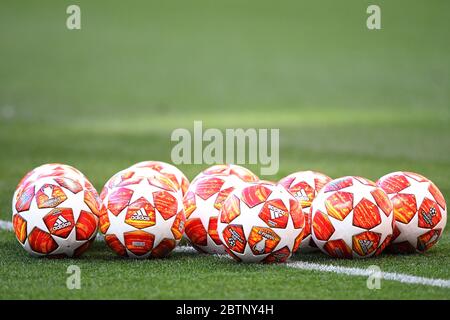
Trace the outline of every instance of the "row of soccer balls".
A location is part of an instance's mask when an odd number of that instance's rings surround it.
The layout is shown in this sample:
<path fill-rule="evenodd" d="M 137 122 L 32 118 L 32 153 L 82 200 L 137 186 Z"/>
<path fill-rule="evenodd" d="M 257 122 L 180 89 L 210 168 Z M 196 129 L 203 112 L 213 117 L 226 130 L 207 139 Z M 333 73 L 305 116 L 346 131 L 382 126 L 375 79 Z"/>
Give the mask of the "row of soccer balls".
<path fill-rule="evenodd" d="M 227 253 L 237 261 L 256 262 L 284 262 L 295 252 L 305 252 L 319 249 L 330 256 L 340 258 L 362 258 L 378 255 L 386 248 L 394 252 L 425 252 L 439 240 L 446 223 L 446 205 L 443 195 L 431 181 L 417 173 L 395 172 L 380 178 L 376 184 L 366 178 L 349 176 L 334 180 L 323 174 L 311 171 L 296 172 L 282 179 L 277 183 L 261 180 L 248 169 L 235 165 L 218 165 L 207 168 L 190 182 L 180 170 L 169 164 L 152 160 L 139 163 L 119 172 L 110 178 L 99 195 L 89 181 L 79 170 L 65 164 L 47 164 L 30 171 L 20 182 L 13 197 L 13 226 L 17 239 L 28 252 L 36 256 L 78 256 L 88 249 L 100 229 L 109 247 L 120 255 L 136 258 L 163 257 L 170 253 L 184 236 L 200 252 L 215 254 Z"/>

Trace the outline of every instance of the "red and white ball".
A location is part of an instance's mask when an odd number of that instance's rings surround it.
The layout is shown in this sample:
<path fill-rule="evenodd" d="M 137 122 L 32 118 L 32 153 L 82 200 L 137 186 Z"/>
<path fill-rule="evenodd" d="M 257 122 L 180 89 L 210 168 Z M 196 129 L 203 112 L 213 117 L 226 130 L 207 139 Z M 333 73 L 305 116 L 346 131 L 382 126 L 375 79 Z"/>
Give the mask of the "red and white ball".
<path fill-rule="evenodd" d="M 18 240 L 25 250 L 34 256 L 69 257 L 77 257 L 87 250 L 97 234 L 100 200 L 96 190 L 83 174 L 72 167 L 60 164 L 49 164 L 36 168 L 26 175 L 19 184 L 13 197 L 12 206 L 13 213 L 12 218 L 14 231 Z"/>
<path fill-rule="evenodd" d="M 230 193 L 237 189 L 243 188 L 247 183 L 257 181 L 257 177 L 247 169 L 234 165 L 220 165 L 208 169 L 194 180 L 189 187 L 184 198 L 184 203 L 186 218 L 186 222 L 185 235 L 193 246 L 200 252 L 214 254 L 222 254 L 226 252 L 217 233 L 217 221 L 220 210 L 224 202 Z"/>
<path fill-rule="evenodd" d="M 159 173 L 152 173 L 148 175 L 133 175 L 108 189 L 103 198 L 100 219 L 100 230 L 105 236 L 105 240 L 109 247 L 119 255 L 134 258 L 145 258 L 149 257 L 160 258 L 167 256 L 176 246 L 182 237 L 184 230 L 185 218 L 181 196 L 168 179 Z"/>
<path fill-rule="evenodd" d="M 227 198 L 220 212 L 217 231 L 227 253 L 237 261 L 250 262 L 285 262 L 300 245 L 303 235 L 305 219 L 298 201 L 283 186 L 257 182 L 235 191 Z"/>
<path fill-rule="evenodd" d="M 446 224 L 447 218 L 446 203 L 442 194 L 435 184 L 428 179 L 418 174 L 409 172 L 394 172 L 381 177 L 376 184 L 387 193 L 393 204 L 395 220 L 394 235 L 388 250 L 399 253 L 425 252 L 437 243 L 441 236 Z"/>
<path fill-rule="evenodd" d="M 323 187 L 324 185 L 332 180 L 331 178 L 319 172 L 311 171 L 301 171 L 290 174 L 279 181 L 279 184 L 283 185 L 287 190 L 291 192 L 294 196 L 301 204 L 302 210 L 305 215 L 305 227 L 303 239 L 297 252 L 310 252 L 318 249 L 311 237 L 310 209 L 312 202 L 318 193 Z"/>
<path fill-rule="evenodd" d="M 385 192 L 368 179 L 357 177 L 349 176 L 333 180 L 325 185 L 313 201 L 311 206 L 312 238 L 321 251 L 333 257 L 340 258 L 365 258 L 380 254 L 389 243 L 393 233 L 394 214 L 391 202 Z"/>

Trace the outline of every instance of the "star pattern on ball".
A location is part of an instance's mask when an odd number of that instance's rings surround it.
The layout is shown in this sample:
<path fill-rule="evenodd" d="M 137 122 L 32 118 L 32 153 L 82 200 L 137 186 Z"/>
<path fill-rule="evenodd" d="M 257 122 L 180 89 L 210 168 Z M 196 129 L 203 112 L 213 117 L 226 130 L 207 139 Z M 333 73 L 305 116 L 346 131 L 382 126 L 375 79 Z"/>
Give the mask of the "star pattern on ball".
<path fill-rule="evenodd" d="M 327 224 L 326 220 L 319 220 L 316 231 L 313 226 L 312 236 L 316 244 L 325 252 L 325 245 L 330 241 L 343 240 L 349 248 L 353 248 L 351 253 L 353 257 L 362 257 L 355 251 L 354 244 L 354 237 L 365 232 L 370 232 L 376 234 L 380 237 L 377 241 L 379 247 L 393 232 L 393 223 L 394 215 L 392 212 L 388 217 L 378 205 L 375 198 L 372 193 L 376 190 L 380 193 L 380 189 L 373 185 L 367 185 L 352 177 L 353 185 L 342 188 L 337 191 L 325 192 L 320 192 L 314 201 L 312 206 L 313 220 L 316 214 L 320 212 L 326 216 L 333 228 L 330 232 L 331 234 L 328 240 L 318 240 L 315 233 L 323 230 L 327 231 Z M 340 220 L 329 214 L 325 203 L 328 198 L 338 192 L 345 192 L 351 194 L 353 198 L 352 209 L 344 219 Z M 354 221 L 361 221 L 362 216 L 354 217 L 358 211 L 354 209 L 360 204 L 359 211 L 365 212 L 362 206 L 369 202 L 377 207 L 377 220 L 379 218 L 376 225 L 372 224 L 373 228 L 364 228 Z M 375 254 L 375 250 L 367 255 L 368 256 Z M 324 222 L 324 226 L 320 225 Z M 360 202 L 365 199 L 363 203 Z"/>
<path fill-rule="evenodd" d="M 353 180 L 353 185 L 340 189 L 339 191 L 351 193 L 353 196 L 353 208 L 355 208 L 359 203 L 362 199 L 366 199 L 370 201 L 375 204 L 376 204 L 376 202 L 371 192 L 375 190 L 377 188 L 375 187 L 370 185 L 366 185 L 359 182 L 354 179 Z"/>
<path fill-rule="evenodd" d="M 110 224 L 110 225 L 106 233 L 106 235 L 111 234 L 116 236 L 121 243 L 121 244 L 125 246 L 124 233 L 137 230 L 136 229 L 136 228 L 128 224 L 124 223 L 126 215 L 128 208 L 125 208 L 116 216 L 108 211 L 108 216 Z"/>
<path fill-rule="evenodd" d="M 36 198 L 34 198 L 30 205 L 30 209 L 26 211 L 19 213 L 27 222 L 27 235 L 36 227 L 46 232 L 50 232 L 45 224 L 43 219 L 52 209 L 47 208 L 41 209 L 37 206 Z M 84 200 L 84 192 L 79 192 L 75 194 L 68 189 L 64 189 L 64 192 L 68 195 L 67 199 L 62 202 L 56 207 L 53 209 L 62 208 L 71 208 L 75 223 L 77 221 L 80 215 L 81 211 L 91 212 L 91 210 Z M 36 189 L 37 189 L 53 180 L 44 179 L 38 184 L 36 184 Z"/>
<path fill-rule="evenodd" d="M 426 198 L 435 200 L 434 199 L 433 195 L 429 192 L 429 188 L 431 184 L 429 181 L 425 181 L 421 182 L 407 176 L 405 176 L 410 185 L 404 189 L 397 193 L 402 194 L 412 194 L 415 196 L 416 200 L 417 208 L 420 208 L 424 199 Z"/>
<path fill-rule="evenodd" d="M 165 239 L 169 239 L 173 238 L 173 234 L 171 230 L 171 228 L 173 224 L 176 217 L 176 215 L 167 220 L 164 220 L 160 214 L 155 214 L 156 221 L 155 225 L 152 226 L 147 228 L 141 229 L 154 235 L 155 239 L 154 237 L 153 247 L 157 247 L 160 243 L 161 241 Z"/>
<path fill-rule="evenodd" d="M 264 260 L 268 256 L 286 246 L 291 254 L 295 243 L 295 235 L 299 235 L 303 229 L 295 229 L 292 218 L 290 214 L 287 224 L 285 228 L 271 228 L 259 215 L 266 203 L 272 200 L 281 200 L 290 213 L 291 208 L 289 198 L 293 197 L 283 188 L 272 190 L 271 194 L 265 201 L 250 208 L 244 201 L 240 201 L 240 214 L 228 224 L 220 223 L 218 230 L 221 240 L 226 244 L 223 233 L 228 226 L 236 225 L 236 226 L 242 227 L 243 235 L 246 241 L 243 253 L 233 251 L 233 254 L 242 259 L 248 262 L 256 262 Z M 269 252 L 255 255 L 249 243 L 250 236 L 254 228 L 259 228 L 270 229 L 279 236 L 279 241 L 273 249 Z M 232 194 L 238 196 L 240 192 L 236 192 Z"/>
<path fill-rule="evenodd" d="M 58 245 L 57 249 L 56 250 L 52 252 L 52 255 L 64 254 L 70 257 L 72 257 L 77 249 L 86 243 L 85 239 L 81 241 L 77 240 L 76 235 L 76 228 L 74 227 L 67 238 L 61 238 L 57 236 L 52 237 Z"/>
<path fill-rule="evenodd" d="M 89 247 L 89 242 L 97 235 L 98 221 L 94 207 L 97 203 L 91 199 L 97 197 L 96 192 L 86 177 L 77 170 L 67 165 L 53 164 L 47 164 L 35 169 L 24 178 L 15 190 L 12 206 L 13 210 L 13 227 L 19 241 L 25 250 L 34 256 L 66 256 L 70 257 L 81 254 Z M 35 191 L 27 201 L 28 207 L 20 207 L 21 212 L 17 212 L 16 203 L 18 194 L 22 192 L 25 185 Z M 39 207 L 39 196 L 46 204 Z M 89 197 L 86 196 L 86 192 L 90 192 Z"/>
<path fill-rule="evenodd" d="M 109 226 L 106 231 L 106 235 L 112 235 L 116 237 L 126 252 L 129 257 L 140 258 L 146 258 L 152 255 L 153 250 L 165 239 L 179 241 L 175 240 L 172 228 L 178 213 L 183 212 L 183 207 L 181 195 L 177 190 L 169 191 L 151 184 L 147 176 L 139 176 L 137 175 L 133 178 L 140 178 L 137 183 L 132 183 L 122 187 L 132 192 L 131 196 L 126 206 L 115 216 L 108 208 L 106 212 L 109 220 Z M 153 207 L 154 213 L 154 223 L 144 228 L 138 228 L 126 222 L 128 212 L 131 205 L 141 199 L 143 199 Z M 158 192 L 166 192 L 172 195 L 177 200 L 177 213 L 166 220 L 156 206 L 154 196 Z M 151 239 L 151 247 L 148 247 L 148 252 L 143 252 L 138 255 L 128 248 L 126 238 L 126 234 L 131 234 L 137 232 L 143 235 L 148 234 L 148 239 Z M 115 192 L 111 189 L 103 201 L 103 205 L 108 204 L 109 196 Z M 150 175 L 159 175 L 161 174 L 151 169 L 141 168 L 147 170 Z"/>
<path fill-rule="evenodd" d="M 354 235 L 361 233 L 367 230 L 353 225 L 353 220 L 354 212 L 352 211 L 347 216 L 344 220 L 340 221 L 331 216 L 328 217 L 333 226 L 335 231 L 330 237 L 329 241 L 342 239 L 351 249 L 352 245 L 352 239 Z"/>

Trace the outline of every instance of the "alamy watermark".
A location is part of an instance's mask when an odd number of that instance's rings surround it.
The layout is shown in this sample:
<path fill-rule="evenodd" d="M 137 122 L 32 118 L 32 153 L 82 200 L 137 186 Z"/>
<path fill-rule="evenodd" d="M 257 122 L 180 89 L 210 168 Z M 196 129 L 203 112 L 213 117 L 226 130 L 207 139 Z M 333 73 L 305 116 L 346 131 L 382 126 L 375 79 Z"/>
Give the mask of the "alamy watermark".
<path fill-rule="evenodd" d="M 80 289 L 81 289 L 81 270 L 79 266 L 75 265 L 69 265 L 67 269 L 66 273 L 69 274 L 66 281 L 66 286 L 69 290 Z"/>
<path fill-rule="evenodd" d="M 67 29 L 72 30 L 80 30 L 81 28 L 81 10 L 79 6 L 77 5 L 69 5 L 66 10 L 66 13 L 69 15 L 66 20 L 66 25 Z"/>
<path fill-rule="evenodd" d="M 381 289 L 381 285 L 382 273 L 380 267 L 376 265 L 372 265 L 367 268 L 369 272 L 369 276 L 366 282 L 367 288 L 371 290 L 378 289 L 376 290 Z"/>
<path fill-rule="evenodd" d="M 80 6 L 72 4 L 66 8 L 66 13 L 69 15 L 66 20 L 66 25 L 67 29 L 72 30 L 81 30 L 81 10 Z M 369 30 L 381 30 L 381 9 L 379 5 L 372 4 L 367 7 L 366 12 L 369 15 L 366 21 L 366 25 Z"/>
<path fill-rule="evenodd" d="M 226 163 L 233 164 L 260 164 L 260 175 L 273 175 L 277 173 L 279 169 L 279 129 L 257 129 L 253 128 L 245 129 L 240 128 L 236 129 L 226 129 L 222 131 L 216 128 L 210 128 L 203 130 L 203 121 L 194 121 L 193 133 L 184 128 L 179 128 L 174 130 L 171 135 L 171 141 L 178 143 L 172 148 L 171 159 L 174 164 L 222 164 Z"/>
<path fill-rule="evenodd" d="M 381 8 L 377 5 L 369 5 L 366 11 L 369 15 L 366 21 L 366 25 L 369 30 L 380 30 L 381 28 Z"/>

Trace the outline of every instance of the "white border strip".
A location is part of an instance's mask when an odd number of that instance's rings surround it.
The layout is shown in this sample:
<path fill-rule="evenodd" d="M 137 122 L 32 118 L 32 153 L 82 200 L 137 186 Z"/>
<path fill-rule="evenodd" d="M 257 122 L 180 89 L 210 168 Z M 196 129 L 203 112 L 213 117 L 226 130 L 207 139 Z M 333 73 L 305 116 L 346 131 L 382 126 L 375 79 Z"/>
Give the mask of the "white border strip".
<path fill-rule="evenodd" d="M 373 271 L 366 269 L 349 267 L 345 267 L 330 265 L 297 261 L 293 262 L 290 262 L 284 265 L 292 268 L 311 271 L 328 272 L 352 276 L 368 277 L 372 275 Z M 381 275 L 382 279 L 409 284 L 414 284 L 445 288 L 450 288 L 450 280 L 428 278 L 415 276 L 406 274 L 386 272 L 382 272 Z M 0 220 L 0 230 L 4 230 L 13 231 L 13 224 L 8 221 Z M 174 249 L 178 252 L 185 252 L 194 253 L 197 251 L 193 248 L 188 246 L 180 246 Z M 102 241 L 104 236 L 98 234 L 96 240 Z"/>
<path fill-rule="evenodd" d="M 352 276 L 357 276 L 368 277 L 373 275 L 373 271 L 366 269 L 349 267 L 345 267 L 305 262 L 298 261 L 294 262 L 290 262 L 286 264 L 288 267 L 305 270 L 325 272 L 329 272 L 338 274 L 342 274 Z M 438 287 L 445 288 L 450 288 L 450 280 L 428 278 L 415 276 L 406 274 L 386 272 L 381 272 L 381 278 L 387 280 L 399 282 L 409 284 L 414 284 Z"/>
<path fill-rule="evenodd" d="M 13 230 L 13 226 L 12 222 L 8 221 L 0 220 L 0 230 L 4 230 L 11 231 Z"/>

